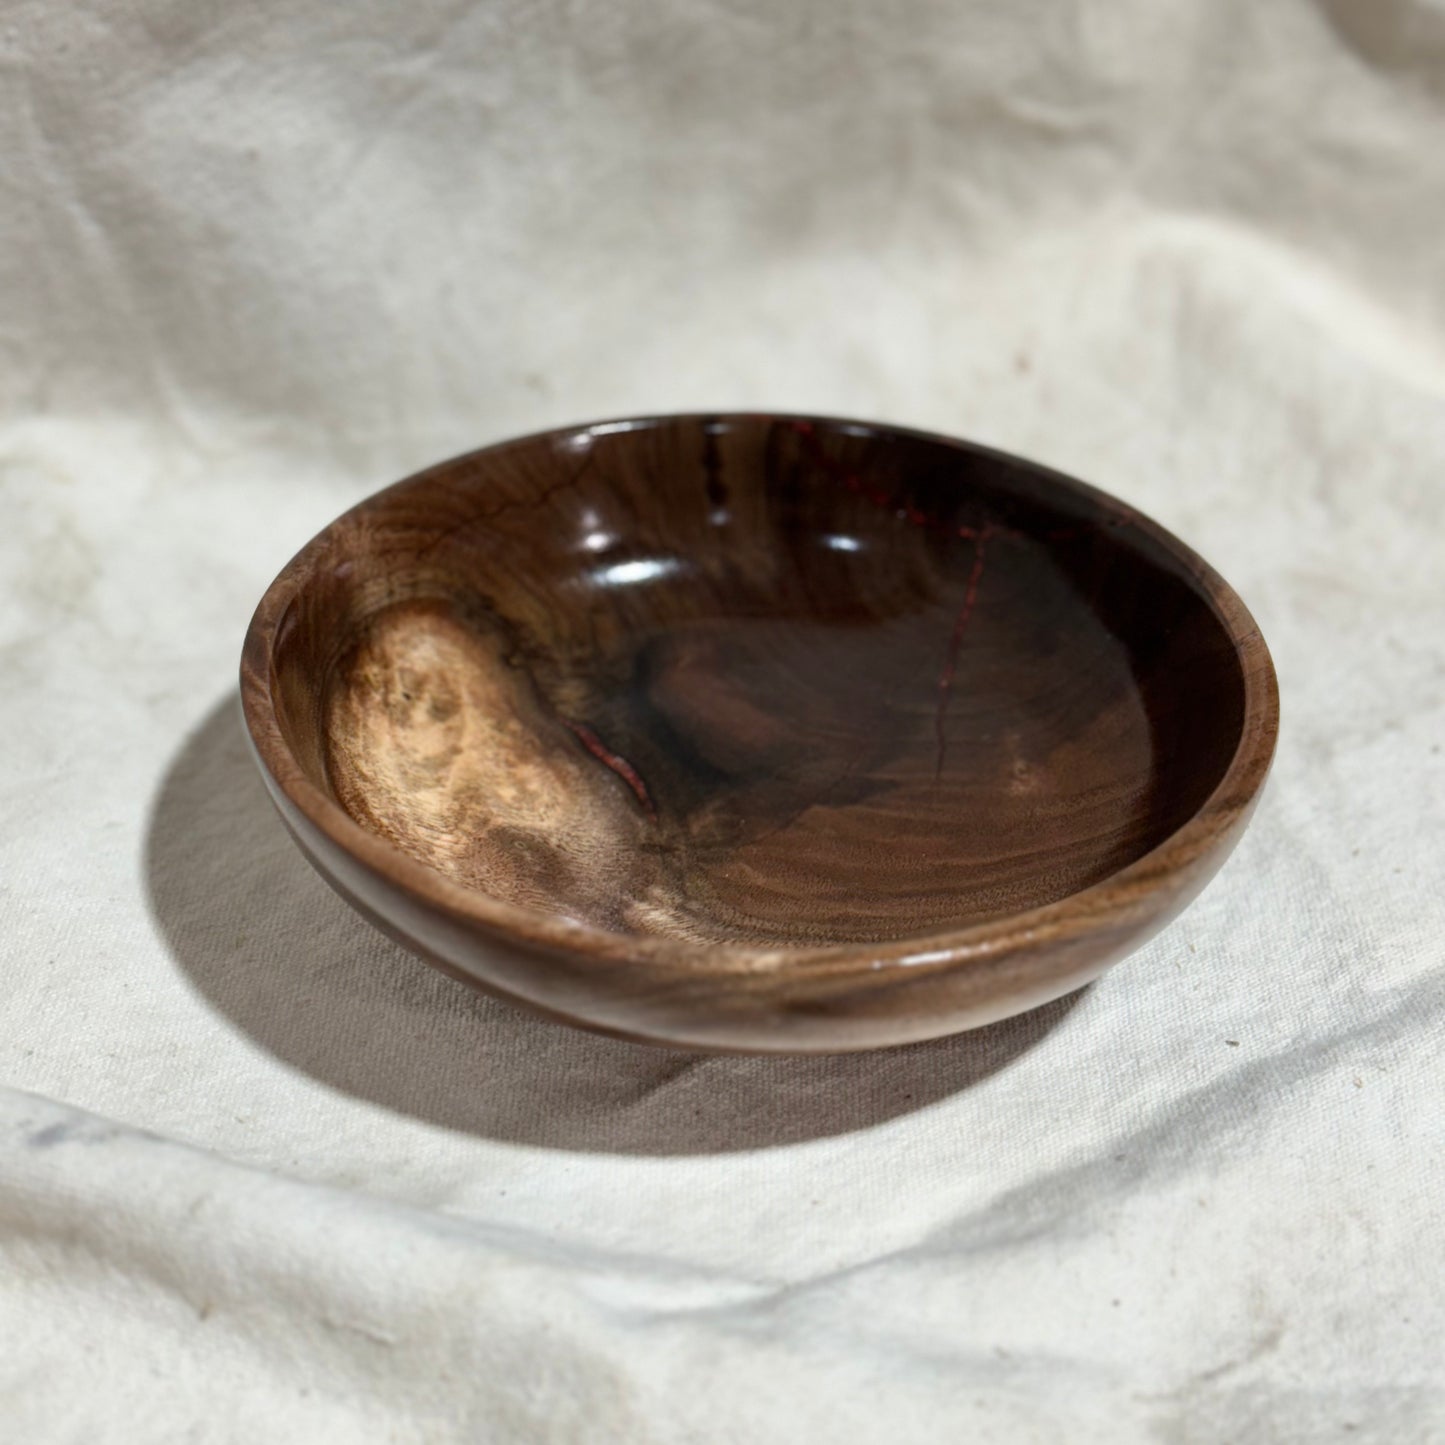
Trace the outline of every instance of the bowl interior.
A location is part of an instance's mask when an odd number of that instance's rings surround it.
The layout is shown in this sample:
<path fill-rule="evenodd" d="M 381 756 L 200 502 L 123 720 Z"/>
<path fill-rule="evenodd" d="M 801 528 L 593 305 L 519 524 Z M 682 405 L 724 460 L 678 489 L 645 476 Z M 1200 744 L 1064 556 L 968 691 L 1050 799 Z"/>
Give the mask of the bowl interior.
<path fill-rule="evenodd" d="M 360 824 L 469 890 L 614 932 L 782 948 L 927 936 L 1055 901 L 1104 878 L 1155 847 L 1196 812 L 1226 771 L 1244 725 L 1244 683 L 1233 644 L 1179 544 L 1091 490 L 1020 461 L 941 439 L 853 424 L 768 417 L 688 417 L 603 426 L 528 438 L 451 462 L 374 497 L 324 532 L 292 568 L 294 595 L 276 630 L 272 678 L 281 733 L 304 771 Z"/>

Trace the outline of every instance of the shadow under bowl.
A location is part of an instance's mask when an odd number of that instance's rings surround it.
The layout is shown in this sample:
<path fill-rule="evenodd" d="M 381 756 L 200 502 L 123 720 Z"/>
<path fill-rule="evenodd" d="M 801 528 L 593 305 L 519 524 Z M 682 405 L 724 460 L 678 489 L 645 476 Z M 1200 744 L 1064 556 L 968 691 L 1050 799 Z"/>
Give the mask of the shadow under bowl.
<path fill-rule="evenodd" d="M 1243 605 L 1216 572 L 1158 525 L 1086 485 L 986 448 L 899 428 L 829 419 L 748 414 L 649 418 L 567 428 L 497 445 L 435 467 L 363 501 L 304 547 L 262 598 L 245 642 L 241 688 L 247 725 L 270 792 L 301 848 L 332 885 L 386 932 L 457 976 L 574 1024 L 690 1049 L 836 1052 L 922 1040 L 993 1021 L 1077 989 L 1164 924 L 1205 885 L 1242 831 L 1272 759 L 1279 703 L 1269 652 Z"/>

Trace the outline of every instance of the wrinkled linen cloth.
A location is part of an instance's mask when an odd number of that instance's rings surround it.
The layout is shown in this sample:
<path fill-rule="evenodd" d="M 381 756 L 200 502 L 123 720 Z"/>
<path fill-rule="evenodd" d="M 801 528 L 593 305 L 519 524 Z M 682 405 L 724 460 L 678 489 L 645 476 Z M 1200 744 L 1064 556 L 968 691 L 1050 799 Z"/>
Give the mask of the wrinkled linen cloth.
<path fill-rule="evenodd" d="M 1444 1109 L 1445 815 L 1445 10 L 1437 0 L 1098 0 L 775 4 L 730 0 L 308 6 L 19 1 L 0 20 L 0 797 L 0 1435 L 18 1441 L 1232 1442 L 1445 1440 Z M 473 994 L 381 939 L 311 873 L 271 811 L 246 752 L 233 689 L 249 611 L 286 558 L 346 505 L 423 464 L 513 433 L 607 415 L 732 406 L 862 415 L 972 436 L 1092 480 L 1175 529 L 1237 586 L 1275 652 L 1284 707 L 1278 762 L 1251 830 L 1214 884 L 1176 924 L 1081 995 L 975 1035 L 865 1057 L 697 1058 L 587 1036 Z"/>

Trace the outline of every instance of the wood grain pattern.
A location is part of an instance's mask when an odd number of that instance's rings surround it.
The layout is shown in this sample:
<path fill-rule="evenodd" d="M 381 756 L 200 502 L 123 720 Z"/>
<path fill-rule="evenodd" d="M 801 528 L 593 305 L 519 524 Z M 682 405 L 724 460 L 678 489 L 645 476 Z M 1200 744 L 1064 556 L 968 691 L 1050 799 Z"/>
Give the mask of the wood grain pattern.
<path fill-rule="evenodd" d="M 457 975 L 590 1027 L 694 1048 L 857 1049 L 933 1036 L 1001 1017 L 1079 986 L 1170 918 L 1216 870 L 1246 820 L 1273 754 L 1278 702 L 1270 656 L 1243 605 L 1214 572 L 1161 528 L 1090 488 L 1011 457 L 917 432 L 812 417 L 667 417 L 575 428 L 510 442 L 445 464 L 373 497 L 326 529 L 278 578 L 256 611 L 242 661 L 243 706 L 263 771 L 286 821 L 321 872 L 384 928 Z"/>

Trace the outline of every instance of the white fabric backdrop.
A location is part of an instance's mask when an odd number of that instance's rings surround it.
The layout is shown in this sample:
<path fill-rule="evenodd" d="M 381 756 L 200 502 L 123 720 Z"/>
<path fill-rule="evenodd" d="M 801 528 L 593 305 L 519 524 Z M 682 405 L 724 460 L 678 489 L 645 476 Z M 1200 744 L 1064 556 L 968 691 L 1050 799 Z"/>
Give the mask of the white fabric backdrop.
<path fill-rule="evenodd" d="M 1438 0 L 794 0 L 559 0 L 308 5 L 14 0 L 0 18 L 0 952 L 0 1422 L 16 1441 L 1137 1441 L 1445 1441 L 1445 1114 L 1441 1075 L 1445 917 L 1445 548 L 1445 9 Z M 249 609 L 288 555 L 344 506 L 418 465 L 507 434 L 605 414 L 733 405 L 863 414 L 973 435 L 1095 480 L 1177 529 L 1240 588 L 1276 653 L 1285 710 L 1279 761 L 1254 827 L 1218 881 L 1176 926 L 1080 998 L 963 1039 L 848 1060 L 697 1060 L 543 1025 L 438 977 L 366 928 L 311 875 L 270 813 L 241 744 L 232 678 Z"/>

